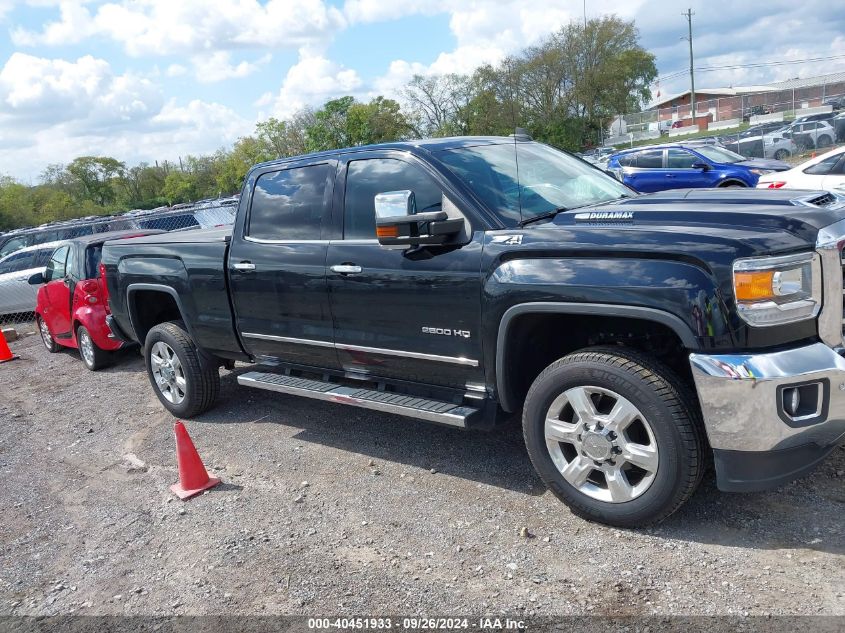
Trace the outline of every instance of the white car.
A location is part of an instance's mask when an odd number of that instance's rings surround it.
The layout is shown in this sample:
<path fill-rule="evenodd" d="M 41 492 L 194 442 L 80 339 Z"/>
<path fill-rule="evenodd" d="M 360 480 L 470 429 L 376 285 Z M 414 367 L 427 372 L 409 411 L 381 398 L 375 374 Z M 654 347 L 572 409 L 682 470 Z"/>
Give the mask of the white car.
<path fill-rule="evenodd" d="M 845 193 L 845 146 L 830 151 L 804 162 L 789 170 L 771 173 L 763 176 L 758 181 L 757 188 L 778 188 L 824 190 L 840 193 Z"/>
<path fill-rule="evenodd" d="M 56 241 L 23 248 L 0 259 L 0 315 L 30 312 L 35 310 L 39 286 L 32 286 L 28 284 L 28 280 L 33 274 L 44 271 L 55 249 L 66 242 Z"/>

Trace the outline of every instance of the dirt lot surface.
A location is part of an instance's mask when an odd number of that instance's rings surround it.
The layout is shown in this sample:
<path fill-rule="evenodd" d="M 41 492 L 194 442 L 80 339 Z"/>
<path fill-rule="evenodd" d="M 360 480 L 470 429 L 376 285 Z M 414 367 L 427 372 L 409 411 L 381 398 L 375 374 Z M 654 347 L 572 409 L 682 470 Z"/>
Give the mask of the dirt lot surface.
<path fill-rule="evenodd" d="M 176 501 L 167 488 L 177 479 L 172 420 L 153 395 L 137 352 L 127 352 L 114 367 L 93 375 L 70 350 L 49 355 L 34 335 L 11 344 L 22 359 L 0 366 L 0 509 L 0 615 L 99 614 L 484 614 L 845 614 L 845 451 L 838 448 L 813 477 L 768 494 L 728 495 L 716 491 L 711 474 L 689 504 L 659 527 L 638 531 L 613 529 L 579 520 L 545 490 L 531 468 L 517 427 L 490 434 L 476 434 L 331 404 L 238 388 L 234 372 L 225 372 L 217 409 L 186 424 L 206 464 L 225 484 L 188 502 Z M 124 459 L 133 453 L 144 465 Z"/>

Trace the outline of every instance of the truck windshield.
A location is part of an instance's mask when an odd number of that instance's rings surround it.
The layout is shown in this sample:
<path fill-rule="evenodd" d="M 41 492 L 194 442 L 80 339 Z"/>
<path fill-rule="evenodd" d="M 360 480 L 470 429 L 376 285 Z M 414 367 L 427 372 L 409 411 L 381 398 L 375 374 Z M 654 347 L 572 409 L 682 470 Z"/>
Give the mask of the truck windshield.
<path fill-rule="evenodd" d="M 543 144 L 532 142 L 511 142 L 443 150 L 437 156 L 454 174 L 466 182 L 488 207 L 510 227 L 558 209 L 571 209 L 610 201 L 631 196 L 631 191 L 615 179 L 571 156 Z"/>

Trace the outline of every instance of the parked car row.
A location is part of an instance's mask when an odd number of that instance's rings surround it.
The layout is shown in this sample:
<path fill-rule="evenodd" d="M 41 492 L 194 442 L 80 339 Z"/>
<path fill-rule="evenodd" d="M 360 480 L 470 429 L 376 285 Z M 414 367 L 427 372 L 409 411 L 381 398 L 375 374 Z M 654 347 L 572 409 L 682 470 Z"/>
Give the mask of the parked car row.
<path fill-rule="evenodd" d="M 76 237 L 119 230 L 148 229 L 174 230 L 199 227 L 206 228 L 232 223 L 238 196 L 220 199 L 205 200 L 149 210 L 135 210 L 112 216 L 92 216 L 71 220 L 54 222 L 35 227 L 16 229 L 0 235 L 0 258 L 23 248 Z"/>

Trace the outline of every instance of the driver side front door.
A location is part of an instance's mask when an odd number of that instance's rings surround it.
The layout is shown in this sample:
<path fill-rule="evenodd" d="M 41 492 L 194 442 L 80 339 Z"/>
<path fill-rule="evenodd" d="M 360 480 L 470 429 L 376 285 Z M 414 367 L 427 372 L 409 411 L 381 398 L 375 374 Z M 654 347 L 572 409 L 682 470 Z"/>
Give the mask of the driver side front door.
<path fill-rule="evenodd" d="M 336 349 L 340 363 L 345 371 L 368 376 L 400 379 L 455 388 L 466 389 L 468 383 L 482 384 L 480 315 L 481 297 L 480 267 L 483 231 L 470 232 L 469 242 L 459 247 L 424 247 L 406 250 L 391 250 L 381 247 L 376 238 L 374 200 L 377 193 L 408 190 L 414 192 L 417 213 L 441 210 L 444 189 L 436 174 L 409 155 L 369 155 L 346 161 L 339 174 L 337 187 L 343 187 L 342 204 L 342 238 L 330 241 L 327 256 L 327 275 Z"/>
<path fill-rule="evenodd" d="M 72 337 L 70 315 L 71 290 L 67 264 L 71 247 L 66 245 L 55 250 L 48 264 L 45 275 L 47 280 L 45 291 L 47 298 L 47 304 L 43 311 L 43 316 L 55 340 L 66 343 Z"/>

